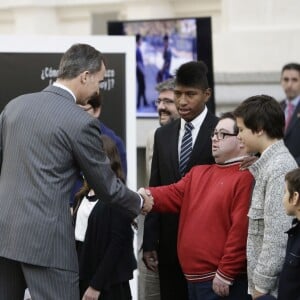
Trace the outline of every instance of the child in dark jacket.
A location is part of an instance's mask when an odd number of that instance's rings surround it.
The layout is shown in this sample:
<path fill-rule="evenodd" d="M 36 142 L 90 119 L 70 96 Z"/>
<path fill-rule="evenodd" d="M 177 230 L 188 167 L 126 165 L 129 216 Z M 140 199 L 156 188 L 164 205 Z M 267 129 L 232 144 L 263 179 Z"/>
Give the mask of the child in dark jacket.
<path fill-rule="evenodd" d="M 288 236 L 288 240 L 284 265 L 280 275 L 278 291 L 278 300 L 300 300 L 300 167 L 287 173 L 285 177 L 285 192 L 283 201 L 284 205 L 287 215 L 291 216 L 295 216 L 292 227 L 287 232 Z"/>
<path fill-rule="evenodd" d="M 75 236 L 77 247 L 79 266 L 80 292 L 81 299 L 120 300 L 132 300 L 129 281 L 133 276 L 133 272 L 136 267 L 136 262 L 133 249 L 133 233 L 132 226 L 133 220 L 116 207 L 106 204 L 97 197 L 85 180 L 83 187 L 76 195 L 77 205 L 74 211 L 76 217 L 75 226 Z M 121 181 L 125 182 L 117 149 L 114 143 L 109 137 L 102 135 L 103 148 L 111 162 L 111 167 Z"/>

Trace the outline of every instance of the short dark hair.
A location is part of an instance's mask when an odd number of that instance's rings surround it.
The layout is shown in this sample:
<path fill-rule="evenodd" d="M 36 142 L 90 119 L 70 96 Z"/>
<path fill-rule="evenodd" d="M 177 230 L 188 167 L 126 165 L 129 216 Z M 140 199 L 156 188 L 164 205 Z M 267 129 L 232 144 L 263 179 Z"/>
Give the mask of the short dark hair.
<path fill-rule="evenodd" d="M 281 73 L 281 74 L 286 70 L 294 70 L 299 72 L 300 74 L 300 64 L 298 63 L 297 63 L 291 62 L 293 63 L 289 63 L 283 66 Z"/>
<path fill-rule="evenodd" d="M 221 114 L 219 118 L 219 121 L 225 119 L 232 119 L 234 122 L 234 126 L 233 128 L 234 132 L 232 133 L 238 134 L 238 128 L 236 123 L 236 119 L 234 113 L 232 112 L 225 112 Z"/>
<path fill-rule="evenodd" d="M 87 44 L 74 44 L 64 53 L 62 57 L 60 62 L 58 74 L 58 78 L 65 79 L 72 79 L 76 77 L 81 73 L 85 71 L 89 71 L 91 73 L 95 73 L 101 71 L 102 63 L 105 64 L 104 57 L 101 52 L 97 50 L 93 47 Z"/>
<path fill-rule="evenodd" d="M 270 138 L 276 138 L 280 139 L 283 138 L 284 134 L 285 118 L 284 113 L 279 104 L 273 97 L 266 95 L 257 95 L 249 98 L 245 100 L 234 110 L 234 114 L 236 118 L 242 118 L 244 123 L 246 127 L 252 130 L 252 132 L 257 132 L 263 129 Z"/>
<path fill-rule="evenodd" d="M 209 87 L 208 83 L 207 74 L 208 70 L 206 64 L 202 61 L 191 61 L 183 64 L 177 69 L 175 77 L 175 85 L 180 85 L 190 87 L 198 88 L 204 90 L 205 90 Z"/>
<path fill-rule="evenodd" d="M 296 168 L 296 169 L 289 171 L 285 176 L 285 180 L 287 184 L 287 188 L 291 196 L 292 196 L 293 193 L 296 192 L 300 193 L 300 168 Z"/>

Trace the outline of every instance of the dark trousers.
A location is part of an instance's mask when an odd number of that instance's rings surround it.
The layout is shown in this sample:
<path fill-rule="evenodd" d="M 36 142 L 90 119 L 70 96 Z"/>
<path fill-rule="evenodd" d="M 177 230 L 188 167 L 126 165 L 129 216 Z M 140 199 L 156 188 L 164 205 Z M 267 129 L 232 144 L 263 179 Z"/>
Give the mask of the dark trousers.
<path fill-rule="evenodd" d="M 1 257 L 0 260 L 0 300 L 23 300 L 26 287 L 28 287 L 32 299 L 37 300 L 41 299 L 46 300 L 60 299 L 73 300 L 79 300 L 78 273 L 52 268 L 48 268 L 19 262 Z"/>
<path fill-rule="evenodd" d="M 160 288 L 161 300 L 188 300 L 188 296 L 187 283 L 185 278 L 182 272 L 180 265 L 176 263 L 169 265 L 159 265 L 159 272 Z"/>
<path fill-rule="evenodd" d="M 251 300 L 251 296 L 247 293 L 248 289 L 247 280 L 245 275 L 245 278 L 236 279 L 234 283 L 230 288 L 229 296 L 223 297 L 221 297 L 214 293 L 213 289 L 212 288 L 212 281 L 195 283 L 193 282 L 188 282 L 188 284 L 189 300 L 245 300 Z"/>
<path fill-rule="evenodd" d="M 100 295 L 99 300 L 130 300 L 132 299 L 130 287 L 129 282 L 126 282 L 122 283 L 116 284 L 110 287 L 109 290 L 102 290 Z M 88 283 L 80 280 L 80 300 L 88 287 L 89 285 Z"/>

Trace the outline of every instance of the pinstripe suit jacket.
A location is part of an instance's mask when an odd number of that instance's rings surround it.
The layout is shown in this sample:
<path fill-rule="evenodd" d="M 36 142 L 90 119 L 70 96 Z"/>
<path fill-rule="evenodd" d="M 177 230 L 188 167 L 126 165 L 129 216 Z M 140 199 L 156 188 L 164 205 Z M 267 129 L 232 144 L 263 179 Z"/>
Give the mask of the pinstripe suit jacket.
<path fill-rule="evenodd" d="M 23 95 L 9 102 L 1 114 L 0 119 L 0 163 L 1 167 L 0 182 L 0 256 L 34 265 L 57 268 L 73 271 L 78 271 L 77 258 L 75 249 L 74 234 L 69 207 L 70 194 L 80 169 L 100 198 L 113 204 L 117 203 L 127 209 L 132 217 L 138 214 L 140 210 L 140 198 L 137 194 L 127 189 L 115 176 L 111 170 L 109 161 L 102 150 L 102 145 L 100 140 L 99 121 L 91 117 L 75 104 L 73 97 L 66 91 L 58 87 L 50 86 L 38 93 Z"/>

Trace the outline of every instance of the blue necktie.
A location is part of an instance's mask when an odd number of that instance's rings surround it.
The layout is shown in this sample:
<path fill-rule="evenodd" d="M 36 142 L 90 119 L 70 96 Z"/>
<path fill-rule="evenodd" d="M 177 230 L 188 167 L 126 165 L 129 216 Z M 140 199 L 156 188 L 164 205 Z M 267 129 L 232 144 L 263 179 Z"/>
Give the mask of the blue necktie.
<path fill-rule="evenodd" d="M 191 132 L 194 127 L 193 126 L 191 123 L 186 123 L 185 126 L 185 131 L 184 135 L 182 139 L 180 155 L 179 171 L 182 176 L 185 174 L 187 163 L 190 157 L 190 155 L 192 151 L 192 134 Z"/>

